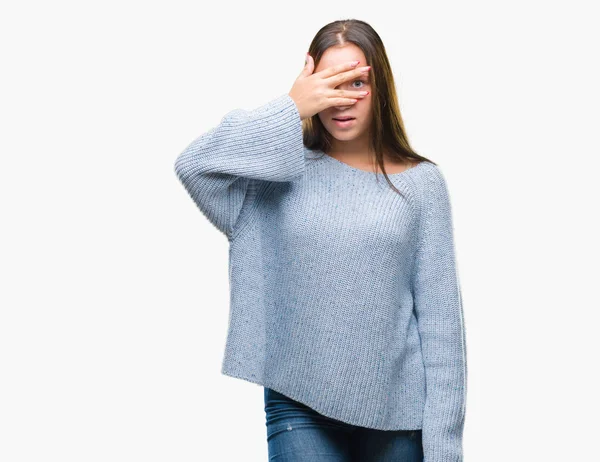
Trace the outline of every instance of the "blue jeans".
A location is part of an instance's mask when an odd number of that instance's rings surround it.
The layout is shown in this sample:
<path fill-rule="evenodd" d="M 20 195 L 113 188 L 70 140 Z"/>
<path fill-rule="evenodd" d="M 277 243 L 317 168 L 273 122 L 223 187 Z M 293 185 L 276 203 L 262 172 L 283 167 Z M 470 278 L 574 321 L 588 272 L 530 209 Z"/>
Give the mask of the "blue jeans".
<path fill-rule="evenodd" d="M 422 430 L 407 430 L 385 431 L 372 429 L 351 425 L 320 414 L 309 407 L 265 386 L 264 394 L 269 461 L 284 462 L 423 462 Z"/>

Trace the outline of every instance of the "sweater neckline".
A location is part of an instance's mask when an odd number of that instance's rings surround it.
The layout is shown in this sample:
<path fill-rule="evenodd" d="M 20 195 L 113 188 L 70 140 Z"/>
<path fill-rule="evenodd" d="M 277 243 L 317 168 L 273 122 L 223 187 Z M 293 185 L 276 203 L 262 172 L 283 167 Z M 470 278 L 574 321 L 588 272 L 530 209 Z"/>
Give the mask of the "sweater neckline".
<path fill-rule="evenodd" d="M 331 163 L 338 166 L 350 171 L 354 172 L 358 174 L 367 175 L 372 175 L 376 172 L 365 170 L 360 168 L 354 167 L 329 155 L 323 151 L 319 150 L 318 152 Z M 414 170 L 419 168 L 427 161 L 421 161 L 416 165 L 405 170 L 401 172 L 395 173 L 388 173 L 388 177 L 393 178 L 398 178 L 409 174 Z"/>

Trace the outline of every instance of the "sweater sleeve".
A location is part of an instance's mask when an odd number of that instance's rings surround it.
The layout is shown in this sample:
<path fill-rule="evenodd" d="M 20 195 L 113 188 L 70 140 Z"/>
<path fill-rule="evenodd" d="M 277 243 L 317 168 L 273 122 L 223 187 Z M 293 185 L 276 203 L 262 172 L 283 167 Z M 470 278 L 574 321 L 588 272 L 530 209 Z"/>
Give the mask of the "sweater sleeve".
<path fill-rule="evenodd" d="M 302 123 L 295 101 L 286 93 L 252 110 L 235 109 L 225 114 L 218 125 L 198 137 L 179 154 L 174 165 L 177 176 L 199 209 L 214 226 L 230 239 L 246 197 L 246 193 L 253 180 L 281 182 L 289 181 L 303 174 L 305 170 L 305 162 Z"/>
<path fill-rule="evenodd" d="M 413 289 L 418 329 L 420 334 L 426 378 L 426 397 L 422 432 L 424 455 L 424 462 L 463 462 L 462 440 L 466 408 L 467 366 L 465 329 L 461 291 L 455 255 L 453 221 L 449 194 L 444 176 L 438 166 L 432 165 L 431 170 L 427 172 L 423 197 L 420 229 Z"/>

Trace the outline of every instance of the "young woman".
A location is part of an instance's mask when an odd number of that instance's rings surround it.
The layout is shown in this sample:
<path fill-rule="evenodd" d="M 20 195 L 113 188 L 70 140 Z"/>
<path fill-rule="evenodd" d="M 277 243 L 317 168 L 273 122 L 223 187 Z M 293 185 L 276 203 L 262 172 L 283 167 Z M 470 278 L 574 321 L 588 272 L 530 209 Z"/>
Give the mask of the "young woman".
<path fill-rule="evenodd" d="M 460 286 L 455 258 L 452 217 L 447 184 L 438 165 L 411 150 L 400 115 L 392 72 L 380 36 L 367 24 L 356 19 L 329 23 L 318 32 L 310 47 L 305 66 L 290 91 L 252 110 L 231 110 L 215 127 L 195 139 L 176 159 L 175 172 L 205 217 L 229 239 L 231 306 L 222 373 L 264 386 L 267 438 L 270 461 L 463 461 L 462 439 L 466 407 L 466 345 Z M 379 174 L 383 173 L 388 184 L 381 184 Z"/>

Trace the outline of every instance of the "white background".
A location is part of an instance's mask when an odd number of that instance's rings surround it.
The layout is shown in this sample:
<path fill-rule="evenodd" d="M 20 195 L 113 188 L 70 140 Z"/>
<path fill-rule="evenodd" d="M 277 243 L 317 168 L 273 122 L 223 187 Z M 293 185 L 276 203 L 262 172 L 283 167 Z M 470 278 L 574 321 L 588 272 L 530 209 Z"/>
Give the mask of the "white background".
<path fill-rule="evenodd" d="M 266 461 L 267 453 L 262 387 L 220 375 L 228 317 L 227 240 L 198 211 L 174 174 L 174 159 L 190 142 L 234 108 L 252 108 L 288 91 L 302 68 L 309 43 L 320 28 L 335 19 L 356 18 L 369 22 L 382 37 L 395 74 L 402 112 L 413 148 L 442 167 L 451 191 L 466 324 L 469 376 L 464 448 L 467 462 L 598 460 L 598 303 L 599 91 L 598 29 L 592 1 L 314 2 L 280 3 L 270 2 L 119 2 L 4 2 L 0 10 L 1 84 L 1 179 L 0 461 Z"/>

